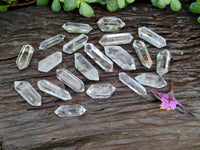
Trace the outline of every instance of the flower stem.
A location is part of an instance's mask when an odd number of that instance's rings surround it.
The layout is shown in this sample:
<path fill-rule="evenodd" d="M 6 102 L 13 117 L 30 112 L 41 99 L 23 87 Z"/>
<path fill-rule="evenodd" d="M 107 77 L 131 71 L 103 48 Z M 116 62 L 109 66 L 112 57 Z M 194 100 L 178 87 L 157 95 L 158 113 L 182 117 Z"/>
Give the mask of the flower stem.
<path fill-rule="evenodd" d="M 172 78 L 171 81 L 171 91 L 173 91 L 174 87 L 174 80 L 176 79 Z"/>

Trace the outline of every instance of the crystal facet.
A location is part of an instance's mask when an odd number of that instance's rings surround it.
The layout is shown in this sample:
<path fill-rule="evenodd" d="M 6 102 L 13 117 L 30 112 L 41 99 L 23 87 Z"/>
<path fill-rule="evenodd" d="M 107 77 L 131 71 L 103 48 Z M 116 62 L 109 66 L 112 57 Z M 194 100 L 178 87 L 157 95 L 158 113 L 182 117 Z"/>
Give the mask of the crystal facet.
<path fill-rule="evenodd" d="M 102 17 L 97 23 L 98 27 L 102 30 L 101 31 L 105 32 L 109 32 L 118 31 L 125 26 L 125 24 L 120 18 L 112 17 Z"/>
<path fill-rule="evenodd" d="M 14 87 L 17 92 L 31 105 L 34 106 L 41 106 L 42 100 L 41 102 L 41 97 L 37 91 L 26 81 L 15 81 L 14 83 Z"/>
<path fill-rule="evenodd" d="M 113 70 L 113 62 L 108 58 L 97 48 L 91 43 L 87 43 L 85 46 L 84 50 L 87 55 L 92 59 L 106 72 L 112 72 Z"/>
<path fill-rule="evenodd" d="M 63 52 L 70 54 L 74 53 L 74 52 L 83 47 L 86 43 L 88 39 L 88 36 L 84 34 L 81 34 L 81 35 L 75 38 L 64 45 L 63 46 Z"/>
<path fill-rule="evenodd" d="M 104 47 L 106 55 L 111 59 L 119 66 L 124 70 L 136 70 L 136 67 L 134 62 L 134 58 L 126 51 L 121 47 L 119 46 L 107 46 L 105 47 Z"/>
<path fill-rule="evenodd" d="M 161 88 L 167 86 L 167 82 L 164 80 L 165 79 L 157 75 L 148 73 L 143 73 L 139 75 L 134 78 L 140 83 L 144 85 L 156 88 Z"/>
<path fill-rule="evenodd" d="M 55 111 L 55 114 L 59 116 L 60 117 L 66 117 L 79 116 L 83 115 L 86 111 L 86 110 L 82 105 L 78 105 L 79 104 L 75 105 L 62 105 L 58 107 Z"/>
<path fill-rule="evenodd" d="M 40 61 L 39 62 L 38 66 L 38 70 L 42 72 L 48 72 L 54 68 L 55 67 L 62 62 L 62 52 L 56 52 L 48 56 Z"/>
<path fill-rule="evenodd" d="M 85 34 L 89 33 L 92 29 L 92 28 L 89 24 L 79 23 L 68 22 L 66 23 L 61 27 L 70 33 L 85 33 Z"/>
<path fill-rule="evenodd" d="M 152 64 L 152 61 L 146 46 L 144 42 L 137 40 L 135 40 L 133 44 L 133 46 L 140 60 L 143 65 L 144 66 L 148 68 L 151 68 Z"/>
<path fill-rule="evenodd" d="M 141 95 L 147 95 L 146 89 L 139 83 L 132 78 L 130 76 L 123 72 L 120 72 L 119 75 L 119 80 L 127 86 L 132 90 L 138 94 Z"/>
<path fill-rule="evenodd" d="M 167 73 L 168 71 L 170 61 L 171 57 L 170 51 L 166 49 L 162 51 L 157 54 L 157 65 L 156 69 L 157 73 L 161 76 Z"/>
<path fill-rule="evenodd" d="M 34 50 L 32 46 L 30 45 L 23 45 L 18 56 L 16 60 L 16 63 L 19 69 L 20 70 L 24 69 L 28 67 L 31 60 L 32 56 L 34 52 Z"/>
<path fill-rule="evenodd" d="M 108 83 L 100 83 L 98 84 L 94 84 L 89 87 L 86 93 L 88 94 L 86 95 L 88 95 L 94 99 L 107 98 L 111 97 L 111 96 L 114 92 L 116 89 L 115 87 Z"/>
<path fill-rule="evenodd" d="M 39 80 L 37 84 L 39 89 L 44 92 L 56 97 L 61 99 L 64 100 L 68 100 L 72 99 L 72 98 L 69 92 L 62 88 L 46 80 Z"/>
<path fill-rule="evenodd" d="M 83 92 L 85 90 L 83 81 L 81 80 L 69 71 L 67 69 L 63 68 L 59 69 L 56 70 L 57 76 L 57 78 L 66 85 L 76 92 Z"/>
<path fill-rule="evenodd" d="M 138 31 L 139 37 L 145 40 L 151 44 L 158 48 L 161 48 L 166 46 L 166 39 L 156 33 L 145 27 L 142 27 L 138 28 Z"/>
<path fill-rule="evenodd" d="M 86 59 L 83 55 L 79 53 L 75 53 L 74 57 L 75 59 L 75 68 L 83 75 L 88 79 L 90 80 L 99 81 L 99 74 L 97 69 Z"/>
<path fill-rule="evenodd" d="M 102 46 L 107 46 L 118 45 L 130 43 L 133 39 L 133 36 L 129 33 L 119 33 L 117 34 L 107 34 L 103 35 L 99 42 Z"/>
<path fill-rule="evenodd" d="M 42 42 L 41 43 L 39 47 L 39 49 L 44 50 L 57 44 L 64 40 L 65 36 L 66 35 L 59 34 L 57 35 L 47 39 Z"/>

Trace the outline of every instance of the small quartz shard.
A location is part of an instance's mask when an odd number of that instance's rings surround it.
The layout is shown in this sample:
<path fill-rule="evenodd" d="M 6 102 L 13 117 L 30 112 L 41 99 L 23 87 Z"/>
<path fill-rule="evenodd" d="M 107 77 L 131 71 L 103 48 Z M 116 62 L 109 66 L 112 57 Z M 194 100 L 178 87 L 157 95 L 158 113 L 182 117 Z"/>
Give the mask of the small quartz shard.
<path fill-rule="evenodd" d="M 83 75 L 88 79 L 91 80 L 95 81 L 99 81 L 99 74 L 97 69 L 86 59 L 83 55 L 79 53 L 75 53 L 74 57 L 75 59 L 75 68 Z"/>
<path fill-rule="evenodd" d="M 44 92 L 56 97 L 61 99 L 64 100 L 68 100 L 72 99 L 72 98 L 69 92 L 62 88 L 46 80 L 39 80 L 37 84 L 39 89 Z"/>
<path fill-rule="evenodd" d="M 119 45 L 126 44 L 130 43 L 133 39 L 133 36 L 129 33 L 120 33 L 116 34 L 107 34 L 103 35 L 99 42 L 102 46 L 110 46 Z"/>
<path fill-rule="evenodd" d="M 81 48 L 86 44 L 88 40 L 88 36 L 84 34 L 81 34 L 81 35 L 75 38 L 67 43 L 63 46 L 63 52 L 70 54 L 74 53 L 76 51 Z"/>
<path fill-rule="evenodd" d="M 94 99 L 100 99 L 107 98 L 111 97 L 111 96 L 114 92 L 116 89 L 115 87 L 108 83 L 101 83 L 97 84 L 94 84 L 89 87 L 86 93 L 88 95 Z"/>
<path fill-rule="evenodd" d="M 138 28 L 138 31 L 139 37 L 145 40 L 154 46 L 158 48 L 161 48 L 166 46 L 166 39 L 156 33 L 145 27 L 142 27 Z"/>
<path fill-rule="evenodd" d="M 84 50 L 87 55 L 92 59 L 106 72 L 112 72 L 113 70 L 113 62 L 108 58 L 97 48 L 91 43 L 87 43 L 85 46 Z"/>
<path fill-rule="evenodd" d="M 26 81 L 15 81 L 14 83 L 14 87 L 17 92 L 31 105 L 34 106 L 41 106 L 42 103 L 40 94 L 30 85 L 31 84 Z"/>
<path fill-rule="evenodd" d="M 80 23 L 69 22 L 65 23 L 62 27 L 63 29 L 70 33 L 82 33 L 86 34 L 90 32 L 92 29 L 92 27 L 88 24 Z"/>
<path fill-rule="evenodd" d="M 55 111 L 55 114 L 60 117 L 66 117 L 79 116 L 83 115 L 86 111 L 86 110 L 82 105 L 78 105 L 78 104 L 76 105 L 62 105 L 58 107 Z"/>
<path fill-rule="evenodd" d="M 84 90 L 85 90 L 83 81 L 81 80 L 69 71 L 67 69 L 63 68 L 59 69 L 56 70 L 57 78 L 66 85 L 76 92 L 84 92 Z"/>
<path fill-rule="evenodd" d="M 150 69 L 152 65 L 152 60 L 150 56 L 146 46 L 144 42 L 137 40 L 135 40 L 133 44 L 133 48 L 134 48 L 140 60 L 143 65 L 144 66 Z"/>
<path fill-rule="evenodd" d="M 57 44 L 64 40 L 65 36 L 66 35 L 59 34 L 57 35 L 47 39 L 42 42 L 41 43 L 39 47 L 40 50 L 44 50 Z"/>
<path fill-rule="evenodd" d="M 119 75 L 119 80 L 124 84 L 129 87 L 129 88 L 135 92 L 140 95 L 147 95 L 146 89 L 139 83 L 132 78 L 130 76 L 123 72 L 120 72 Z"/>
<path fill-rule="evenodd" d="M 30 45 L 23 45 L 18 56 L 16 60 L 16 63 L 19 69 L 20 70 L 24 69 L 28 67 L 31 60 L 32 56 L 34 52 L 34 50 L 32 46 Z"/>
<path fill-rule="evenodd" d="M 118 31 L 125 26 L 125 24 L 120 18 L 114 17 L 102 17 L 97 23 L 98 27 L 102 30 L 100 31 L 107 32 L 113 32 Z"/>
<path fill-rule="evenodd" d="M 136 70 L 135 61 L 134 63 L 134 58 L 126 51 L 121 47 L 119 46 L 107 46 L 105 47 L 104 47 L 106 55 L 111 59 L 119 66 L 124 70 Z"/>
<path fill-rule="evenodd" d="M 170 51 L 166 49 L 162 51 L 157 54 L 157 65 L 156 69 L 157 73 L 161 76 L 167 73 L 168 71 L 170 61 L 171 57 Z"/>
<path fill-rule="evenodd" d="M 48 72 L 54 68 L 62 62 L 62 52 L 56 52 L 39 61 L 38 67 L 38 71 L 44 72 Z"/>
<path fill-rule="evenodd" d="M 164 80 L 165 79 L 157 75 L 148 73 L 143 73 L 139 75 L 134 78 L 140 83 L 144 85 L 156 88 L 161 88 L 167 86 L 167 82 Z"/>

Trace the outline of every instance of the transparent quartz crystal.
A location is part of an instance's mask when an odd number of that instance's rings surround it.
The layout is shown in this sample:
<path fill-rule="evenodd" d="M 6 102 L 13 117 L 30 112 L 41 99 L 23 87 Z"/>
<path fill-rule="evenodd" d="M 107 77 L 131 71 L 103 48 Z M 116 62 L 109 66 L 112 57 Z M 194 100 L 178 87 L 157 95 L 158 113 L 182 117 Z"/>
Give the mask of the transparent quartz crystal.
<path fill-rule="evenodd" d="M 62 28 L 70 33 L 85 33 L 85 34 L 89 33 L 92 29 L 92 27 L 88 24 L 80 23 L 69 22 L 65 23 L 62 27 Z"/>

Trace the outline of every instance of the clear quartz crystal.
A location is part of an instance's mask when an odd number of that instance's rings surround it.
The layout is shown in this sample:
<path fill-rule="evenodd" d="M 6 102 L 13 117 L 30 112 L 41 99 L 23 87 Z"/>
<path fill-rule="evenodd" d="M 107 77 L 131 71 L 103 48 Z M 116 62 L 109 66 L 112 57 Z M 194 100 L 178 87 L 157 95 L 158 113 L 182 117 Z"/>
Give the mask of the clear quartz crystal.
<path fill-rule="evenodd" d="M 42 42 L 41 43 L 39 47 L 39 49 L 44 50 L 57 44 L 64 40 L 65 36 L 66 35 L 59 34 L 57 35 L 47 39 Z"/>
<path fill-rule="evenodd" d="M 88 39 L 88 36 L 84 34 L 81 34 L 81 35 L 75 38 L 64 45 L 63 46 L 63 52 L 70 54 L 74 53 L 74 52 L 83 47 L 86 43 Z"/>
<path fill-rule="evenodd" d="M 146 89 L 139 83 L 132 78 L 130 76 L 123 72 L 120 72 L 119 75 L 119 80 L 124 84 L 129 87 L 129 88 L 135 92 L 140 95 L 147 95 Z"/>
<path fill-rule="evenodd" d="M 18 56 L 16 60 L 16 63 L 19 69 L 20 70 L 24 69 L 28 67 L 31 60 L 32 56 L 34 52 L 34 50 L 32 46 L 30 45 L 23 45 Z"/>
<path fill-rule="evenodd" d="M 85 46 L 84 50 L 87 55 L 92 59 L 106 72 L 112 72 L 113 70 L 113 62 L 108 58 L 97 48 L 91 43 L 87 43 Z"/>
<path fill-rule="evenodd" d="M 133 48 L 134 48 L 140 60 L 143 65 L 144 66 L 150 69 L 152 65 L 152 60 L 150 56 L 146 46 L 144 42 L 143 41 L 135 40 L 133 44 Z"/>
<path fill-rule="evenodd" d="M 125 26 L 125 24 L 120 18 L 114 17 L 102 17 L 97 23 L 98 27 L 102 30 L 100 31 L 107 32 L 111 32 L 118 31 Z"/>
<path fill-rule="evenodd" d="M 134 58 L 126 51 L 121 47 L 119 46 L 107 46 L 105 47 L 104 47 L 106 55 L 111 59 L 119 66 L 124 70 L 136 70 L 135 61 L 134 63 Z"/>
<path fill-rule="evenodd" d="M 56 70 L 57 76 L 57 78 L 66 85 L 76 92 L 84 92 L 84 90 L 85 90 L 83 81 L 81 80 L 69 71 L 67 69 L 63 68 L 59 69 Z"/>
<path fill-rule="evenodd" d="M 154 46 L 158 48 L 161 48 L 166 46 L 166 39 L 156 33 L 145 27 L 142 27 L 138 28 L 138 31 L 139 37 L 145 40 Z"/>
<path fill-rule="evenodd" d="M 157 65 L 156 69 L 157 73 L 161 76 L 167 73 L 168 71 L 170 61 L 171 57 L 170 51 L 166 49 L 162 51 L 157 54 Z"/>
<path fill-rule="evenodd" d="M 41 106 L 42 102 L 41 99 L 42 99 L 38 92 L 26 81 L 15 81 L 14 83 L 14 87 L 17 92 L 31 105 L 34 106 Z"/>
<path fill-rule="evenodd" d="M 148 73 L 143 73 L 139 75 L 134 78 L 140 83 L 144 85 L 156 88 L 161 88 L 167 86 L 167 82 L 164 80 L 165 79 L 157 75 Z"/>
<path fill-rule="evenodd" d="M 56 52 L 39 61 L 38 67 L 38 71 L 44 72 L 48 72 L 58 65 L 62 62 L 62 52 Z"/>
<path fill-rule="evenodd" d="M 59 116 L 60 117 L 66 117 L 79 116 L 83 115 L 86 111 L 86 110 L 82 105 L 78 105 L 79 104 L 75 105 L 62 105 L 58 107 L 55 111 L 55 114 Z"/>
<path fill-rule="evenodd" d="M 89 33 L 92 29 L 92 27 L 88 24 L 80 23 L 69 22 L 65 23 L 62 27 L 62 28 L 70 33 L 85 33 L 85 34 Z"/>
<path fill-rule="evenodd" d="M 41 80 L 37 82 L 38 88 L 42 91 L 58 98 L 64 100 L 68 100 L 72 99 L 72 98 L 69 92 L 62 88 L 46 80 Z"/>
<path fill-rule="evenodd" d="M 88 89 L 86 93 L 88 95 L 94 99 L 108 98 L 111 97 L 111 96 L 114 92 L 116 89 L 115 87 L 108 83 L 100 83 L 98 84 L 92 84 Z"/>
<path fill-rule="evenodd" d="M 75 68 L 83 75 L 88 79 L 90 80 L 99 81 L 99 74 L 97 69 L 86 59 L 83 55 L 79 53 L 75 53 L 74 55 L 75 61 Z"/>
<path fill-rule="evenodd" d="M 99 42 L 102 46 L 108 46 L 117 45 L 126 44 L 130 43 L 133 39 L 133 36 L 129 33 L 120 33 L 116 34 L 107 34 L 103 35 Z"/>

